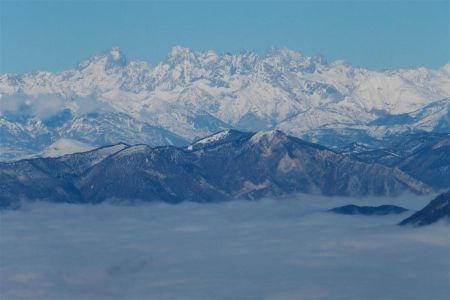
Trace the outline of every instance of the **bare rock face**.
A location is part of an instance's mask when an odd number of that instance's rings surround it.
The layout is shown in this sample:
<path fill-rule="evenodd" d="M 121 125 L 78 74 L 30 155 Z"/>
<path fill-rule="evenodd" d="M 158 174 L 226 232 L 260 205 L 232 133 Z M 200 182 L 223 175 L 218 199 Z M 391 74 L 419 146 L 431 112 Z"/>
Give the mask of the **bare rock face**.
<path fill-rule="evenodd" d="M 125 144 L 104 147 L 87 152 L 71 154 L 56 158 L 40 158 L 0 164 L 0 200 L 3 206 L 8 206 L 19 199 L 39 199 L 57 202 L 77 202 L 97 203 L 105 201 L 139 200 L 144 201 L 161 201 L 173 203 L 184 201 L 210 202 L 241 198 L 254 199 L 269 196 L 278 196 L 296 192 L 346 196 L 391 196 L 406 192 L 421 194 L 431 192 L 429 187 L 398 169 L 381 165 L 361 162 L 317 144 L 310 143 L 287 135 L 278 130 L 253 133 L 248 133 L 232 130 L 226 130 L 199 140 L 185 147 L 166 146 L 153 148 L 146 145 L 129 146 Z"/>
<path fill-rule="evenodd" d="M 450 191 L 439 195 L 426 206 L 421 210 L 415 213 L 411 216 L 400 222 L 400 225 L 409 225 L 420 226 L 429 225 L 437 222 L 442 220 L 446 220 L 450 225 Z"/>

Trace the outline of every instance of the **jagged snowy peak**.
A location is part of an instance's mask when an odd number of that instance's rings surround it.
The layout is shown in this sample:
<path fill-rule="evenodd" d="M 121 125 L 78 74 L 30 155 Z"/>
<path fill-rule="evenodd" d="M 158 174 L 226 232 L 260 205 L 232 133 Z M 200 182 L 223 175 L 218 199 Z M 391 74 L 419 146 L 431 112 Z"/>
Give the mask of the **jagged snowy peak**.
<path fill-rule="evenodd" d="M 103 67 L 105 70 L 108 69 L 120 67 L 125 67 L 127 64 L 127 60 L 125 56 L 121 50 L 117 47 L 114 47 L 109 50 L 101 53 L 92 55 L 89 59 L 82 61 L 78 66 L 78 70 L 84 70 L 87 68 L 94 68 Z"/>
<path fill-rule="evenodd" d="M 354 141 L 356 137 L 367 143 L 382 140 L 385 135 L 417 130 L 445 132 L 449 130 L 450 63 L 435 70 L 422 68 L 394 70 L 378 72 L 352 66 L 342 61 L 328 62 L 321 56 L 309 56 L 287 49 L 270 49 L 263 56 L 247 50 L 234 54 L 209 51 L 201 52 L 178 46 L 172 49 L 165 60 L 153 66 L 144 62 L 128 61 L 118 47 L 90 57 L 73 69 L 57 73 L 41 72 L 20 75 L 14 74 L 0 74 L 0 115 L 1 137 L 13 136 L 48 137 L 25 151 L 37 153 L 59 138 L 69 138 L 83 142 L 94 139 L 81 137 L 83 131 L 96 136 L 96 146 L 119 142 L 148 143 L 155 145 L 172 144 L 174 139 L 193 141 L 201 137 L 229 128 L 251 131 L 281 130 L 298 137 L 331 145 L 336 142 L 342 145 Z M 47 120 L 65 114 L 72 117 L 58 119 L 63 123 L 56 134 Z M 120 122 L 108 122 L 105 113 L 119 116 Z M 403 125 L 391 121 L 404 115 L 409 121 Z M 8 141 L 8 149 L 24 148 Z M 97 121 L 92 118 L 91 112 L 101 112 Z M 126 136 L 127 140 L 118 140 Z"/>
<path fill-rule="evenodd" d="M 321 55 L 313 56 L 305 56 L 298 52 L 285 48 L 270 48 L 267 53 L 263 60 L 265 65 L 273 70 L 274 69 L 280 72 L 307 73 L 314 73 L 318 69 L 327 66 L 327 62 L 325 58 Z"/>

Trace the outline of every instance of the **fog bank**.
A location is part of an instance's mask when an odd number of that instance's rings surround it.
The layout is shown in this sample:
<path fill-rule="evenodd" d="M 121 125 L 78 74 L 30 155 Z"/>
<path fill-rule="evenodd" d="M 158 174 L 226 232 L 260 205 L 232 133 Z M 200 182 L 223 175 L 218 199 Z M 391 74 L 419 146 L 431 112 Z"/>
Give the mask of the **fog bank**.
<path fill-rule="evenodd" d="M 387 216 L 345 216 L 328 213 L 323 210 L 346 204 L 393 204 L 415 209 L 423 207 L 432 198 L 407 196 L 395 199 L 376 198 L 363 200 L 299 196 L 293 199 L 231 202 L 219 204 L 202 204 L 188 203 L 177 205 L 155 204 L 143 204 L 131 206 L 97 205 L 75 205 L 36 203 L 15 211 L 0 212 L 0 299 L 7 299 L 396 299 L 449 299 L 450 241 L 449 226 L 440 224 L 419 228 L 395 226 L 413 212 Z"/>

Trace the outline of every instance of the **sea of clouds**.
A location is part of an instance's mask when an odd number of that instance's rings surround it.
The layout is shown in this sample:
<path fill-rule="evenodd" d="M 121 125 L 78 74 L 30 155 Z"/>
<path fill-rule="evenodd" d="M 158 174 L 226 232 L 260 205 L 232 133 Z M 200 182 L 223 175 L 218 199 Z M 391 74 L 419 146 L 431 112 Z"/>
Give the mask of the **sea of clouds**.
<path fill-rule="evenodd" d="M 18 210 L 0 212 L 0 299 L 257 299 L 427 299 L 442 300 L 450 298 L 450 236 L 448 224 L 438 224 L 420 228 L 396 226 L 398 222 L 413 212 L 384 216 L 348 216 L 329 213 L 324 210 L 345 204 L 394 204 L 413 209 L 419 209 L 429 202 L 430 197 L 417 197 L 407 196 L 395 199 L 372 198 L 363 200 L 299 195 L 288 200 L 236 201 L 218 204 L 204 204 L 188 203 L 178 205 L 158 204 L 114 205 L 80 205 L 37 203 L 27 205 Z"/>

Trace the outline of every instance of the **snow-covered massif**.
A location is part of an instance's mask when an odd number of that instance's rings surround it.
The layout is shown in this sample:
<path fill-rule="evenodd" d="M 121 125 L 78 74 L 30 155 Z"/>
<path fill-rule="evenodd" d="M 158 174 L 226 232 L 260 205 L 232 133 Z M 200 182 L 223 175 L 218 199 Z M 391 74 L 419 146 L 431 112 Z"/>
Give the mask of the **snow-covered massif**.
<path fill-rule="evenodd" d="M 435 70 L 423 68 L 394 70 L 378 72 L 352 66 L 342 61 L 328 62 L 321 56 L 309 57 L 288 49 L 270 49 L 263 57 L 247 50 L 237 54 L 219 54 L 212 51 L 199 52 L 177 46 L 172 49 L 164 61 L 154 66 L 138 61 L 128 61 L 118 47 L 92 56 L 73 69 L 58 73 L 40 72 L 20 75 L 14 74 L 0 74 L 0 159 L 5 160 L 38 154 L 59 139 L 68 139 L 90 146 L 99 146 L 122 142 L 133 144 L 163 145 L 167 144 L 180 145 L 226 128 L 254 131 L 279 129 L 292 135 L 328 145 L 340 145 L 355 141 L 373 144 L 387 135 L 418 130 L 450 132 L 450 63 Z"/>

